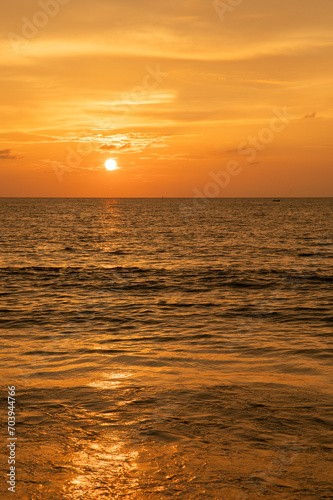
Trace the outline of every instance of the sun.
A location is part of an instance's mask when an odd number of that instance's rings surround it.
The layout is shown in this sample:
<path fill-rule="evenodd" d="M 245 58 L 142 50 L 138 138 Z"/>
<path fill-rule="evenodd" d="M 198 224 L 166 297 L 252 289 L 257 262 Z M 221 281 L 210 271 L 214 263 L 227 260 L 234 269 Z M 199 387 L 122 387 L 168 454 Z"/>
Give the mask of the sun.
<path fill-rule="evenodd" d="M 116 161 L 112 159 L 108 159 L 107 161 L 106 159 L 105 165 L 106 169 L 110 171 L 118 169 Z"/>

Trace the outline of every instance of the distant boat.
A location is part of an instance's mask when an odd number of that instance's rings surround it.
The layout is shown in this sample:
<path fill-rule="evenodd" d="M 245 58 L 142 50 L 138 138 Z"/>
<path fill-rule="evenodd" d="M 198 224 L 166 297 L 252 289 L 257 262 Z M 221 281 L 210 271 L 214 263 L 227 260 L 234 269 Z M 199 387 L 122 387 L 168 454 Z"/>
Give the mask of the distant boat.
<path fill-rule="evenodd" d="M 273 199 L 273 202 L 279 202 L 282 200 L 278 199 Z"/>

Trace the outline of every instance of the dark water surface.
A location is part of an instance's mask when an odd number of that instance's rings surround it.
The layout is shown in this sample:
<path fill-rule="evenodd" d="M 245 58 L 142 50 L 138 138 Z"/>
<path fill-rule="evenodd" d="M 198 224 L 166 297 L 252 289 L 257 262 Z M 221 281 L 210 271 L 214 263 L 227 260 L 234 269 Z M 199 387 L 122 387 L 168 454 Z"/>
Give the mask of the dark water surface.
<path fill-rule="evenodd" d="M 2 467 L 1 498 L 38 499 L 117 499 L 136 500 L 165 499 L 327 499 L 332 498 L 332 387 L 333 275 L 333 199 L 282 199 L 280 203 L 259 199 L 197 201 L 170 199 L 1 199 L 0 204 L 1 235 L 0 290 L 2 421 Z M 6 445 L 6 386 L 16 385 L 17 451 L 17 495 L 8 493 L 4 478 L 8 471 Z"/>

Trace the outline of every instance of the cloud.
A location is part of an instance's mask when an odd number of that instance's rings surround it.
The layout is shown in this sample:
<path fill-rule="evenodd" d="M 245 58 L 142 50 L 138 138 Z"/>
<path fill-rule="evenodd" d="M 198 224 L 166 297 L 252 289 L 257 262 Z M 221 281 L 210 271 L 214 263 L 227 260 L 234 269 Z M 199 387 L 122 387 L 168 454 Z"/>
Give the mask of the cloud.
<path fill-rule="evenodd" d="M 304 119 L 313 119 L 317 118 L 316 113 L 317 112 L 314 112 L 310 114 L 306 114 L 303 118 Z"/>
<path fill-rule="evenodd" d="M 35 144 L 46 143 L 46 144 L 58 142 L 62 142 L 65 140 L 61 137 L 50 136 L 43 134 L 42 136 L 41 134 L 29 133 L 18 131 L 11 132 L 0 132 L 0 142 L 11 143 L 24 143 Z"/>
<path fill-rule="evenodd" d="M 86 57 L 93 54 L 142 54 L 161 57 L 167 51 L 175 57 L 184 56 L 216 59 L 221 56 L 232 60 L 243 56 L 253 58 L 253 54 L 274 53 L 289 53 L 298 49 L 332 44 L 331 21 L 332 0 L 321 0 L 320 8 L 311 0 L 295 0 L 291 9 L 289 0 L 282 0 L 270 2 L 266 0 L 254 0 L 250 2 L 242 2 L 228 14 L 223 26 L 212 1 L 200 0 L 157 2 L 153 0 L 128 0 L 124 2 L 120 0 L 96 0 L 92 2 L 81 0 L 79 9 L 77 1 L 62 6 L 60 15 L 50 21 L 45 28 L 38 28 L 36 37 L 26 43 L 26 52 L 35 57 L 43 54 L 50 60 L 57 54 L 65 56 L 82 54 Z M 4 33 L 15 33 L 21 37 L 26 23 L 22 22 L 23 14 L 31 23 L 39 9 L 34 3 L 23 0 L 8 3 L 7 14 L 0 19 L 0 30 Z"/>
<path fill-rule="evenodd" d="M 108 145 L 110 144 L 104 144 L 99 148 L 102 150 L 108 150 L 106 151 L 117 149 L 117 145 L 112 144 Z"/>
<path fill-rule="evenodd" d="M 5 150 L 0 150 L 0 159 L 13 160 L 14 160 L 19 158 L 19 156 L 15 154 L 11 154 L 11 150 L 9 149 L 3 149 Z"/>
<path fill-rule="evenodd" d="M 115 150 L 125 150 L 130 148 L 131 147 L 131 143 L 128 142 L 124 144 L 105 144 L 101 145 L 99 149 L 102 150 L 106 151 Z"/>

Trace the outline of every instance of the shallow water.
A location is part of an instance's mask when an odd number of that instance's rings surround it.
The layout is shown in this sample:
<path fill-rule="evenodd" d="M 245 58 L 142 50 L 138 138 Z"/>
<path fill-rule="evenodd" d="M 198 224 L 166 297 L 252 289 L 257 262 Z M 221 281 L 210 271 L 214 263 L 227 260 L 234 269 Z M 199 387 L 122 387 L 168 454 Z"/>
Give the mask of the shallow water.
<path fill-rule="evenodd" d="M 196 201 L 191 200 L 1 199 L 0 204 L 1 230 L 1 372 L 2 388 L 16 385 L 17 419 L 17 497 L 21 499 L 203 499 L 324 499 L 332 497 L 331 435 L 332 345 L 332 255 L 333 199 L 283 199 L 279 204 L 266 199 Z M 6 485 L 2 482 L 0 492 L 7 498 Z M 4 398 L 0 409 L 7 409 Z"/>

